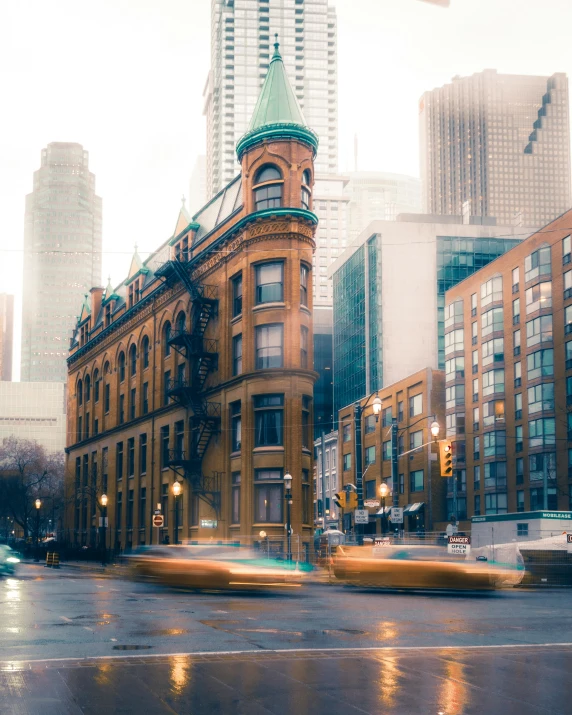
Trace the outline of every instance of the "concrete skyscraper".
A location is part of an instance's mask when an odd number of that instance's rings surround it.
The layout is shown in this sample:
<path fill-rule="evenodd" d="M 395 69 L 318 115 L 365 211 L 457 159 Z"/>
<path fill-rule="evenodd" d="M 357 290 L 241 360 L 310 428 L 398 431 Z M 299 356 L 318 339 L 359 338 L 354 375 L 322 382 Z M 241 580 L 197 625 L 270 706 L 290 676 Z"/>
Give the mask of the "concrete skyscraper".
<path fill-rule="evenodd" d="M 95 177 L 88 168 L 88 153 L 80 144 L 53 142 L 42 150 L 41 166 L 34 174 L 33 192 L 26 196 L 24 256 L 21 374 L 21 381 L 65 382 L 67 373 L 66 358 L 68 354 L 69 342 L 84 296 L 91 287 L 101 283 L 102 215 L 102 201 L 95 193 Z"/>
<path fill-rule="evenodd" d="M 7 294 L 0 294 L 0 381 L 12 381 L 12 375 L 13 330 L 14 306 L 14 296 Z"/>
<path fill-rule="evenodd" d="M 568 83 L 567 77 L 561 73 L 545 76 L 502 75 L 491 69 L 465 78 L 457 77 L 449 84 L 425 93 L 420 102 L 421 175 L 423 184 L 424 210 L 429 214 L 486 216 L 495 217 L 499 223 L 537 227 L 545 224 L 570 208 L 570 137 Z"/>
<path fill-rule="evenodd" d="M 207 191 L 211 197 L 239 173 L 235 152 L 236 142 L 247 130 L 272 54 L 274 34 L 278 33 L 282 55 L 288 75 L 293 81 L 293 88 L 308 123 L 319 136 L 319 149 L 315 164 L 316 173 L 336 172 L 338 160 L 337 131 L 338 127 L 337 58 L 337 23 L 335 9 L 325 0 L 271 0 L 256 2 L 249 0 L 212 0 L 211 23 L 211 68 L 205 89 L 204 113 L 207 117 Z"/>

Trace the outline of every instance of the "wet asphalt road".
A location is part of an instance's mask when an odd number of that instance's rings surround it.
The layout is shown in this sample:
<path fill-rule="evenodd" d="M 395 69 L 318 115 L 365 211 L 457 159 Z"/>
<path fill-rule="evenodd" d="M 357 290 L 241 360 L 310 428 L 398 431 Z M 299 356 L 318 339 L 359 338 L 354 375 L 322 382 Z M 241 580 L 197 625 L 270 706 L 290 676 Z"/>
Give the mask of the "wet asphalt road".
<path fill-rule="evenodd" d="M 341 586 L 315 585 L 296 593 L 265 595 L 196 594 L 166 589 L 158 585 L 96 576 L 63 568 L 56 572 L 27 564 L 16 579 L 0 579 L 0 715 L 80 713 L 255 713 L 429 713 L 451 715 L 463 713 L 569 713 L 572 709 L 572 592 L 513 590 L 480 596 L 370 592 Z"/>

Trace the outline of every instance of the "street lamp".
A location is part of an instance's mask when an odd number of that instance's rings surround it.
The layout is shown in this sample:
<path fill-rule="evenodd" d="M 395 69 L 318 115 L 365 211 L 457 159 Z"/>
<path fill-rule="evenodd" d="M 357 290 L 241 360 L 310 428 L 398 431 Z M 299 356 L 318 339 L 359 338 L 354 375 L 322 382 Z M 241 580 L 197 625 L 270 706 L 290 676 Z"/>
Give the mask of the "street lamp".
<path fill-rule="evenodd" d="M 390 491 L 388 486 L 386 482 L 382 482 L 379 489 L 380 493 L 382 509 L 382 534 L 386 533 L 385 532 L 386 519 L 385 510 L 385 501 Z"/>
<path fill-rule="evenodd" d="M 431 424 L 430 426 L 430 430 L 434 441 L 436 441 L 439 435 L 440 430 L 440 426 L 438 422 L 434 420 Z"/>
<path fill-rule="evenodd" d="M 178 503 L 178 497 L 180 496 L 182 489 L 181 483 L 179 481 L 175 481 L 172 488 L 175 502 L 174 506 L 175 510 L 175 531 L 174 535 L 175 545 L 179 544 L 178 543 L 179 518 Z"/>
<path fill-rule="evenodd" d="M 101 538 L 102 560 L 102 566 L 105 566 L 106 562 L 106 538 L 107 516 L 107 510 L 108 498 L 105 493 L 100 496 L 100 502 L 102 507 L 101 528 Z"/>
<path fill-rule="evenodd" d="M 376 420 L 377 419 L 382 409 L 382 401 L 378 394 L 376 396 L 373 401 L 372 405 L 373 411 L 376 416 Z"/>
<path fill-rule="evenodd" d="M 35 529 L 36 533 L 36 554 L 34 560 L 35 562 L 39 562 L 39 521 L 40 511 L 42 504 L 41 500 L 38 497 L 35 501 L 36 515 L 36 525 Z"/>
<path fill-rule="evenodd" d="M 266 531 L 262 530 L 259 533 L 260 538 L 262 539 L 266 539 L 267 549 L 267 558 L 269 558 L 269 542 L 268 537 Z"/>
<path fill-rule="evenodd" d="M 286 526 L 287 530 L 287 561 L 291 562 L 291 511 L 292 499 L 291 488 L 293 476 L 289 473 L 284 474 L 285 496 L 287 512 Z"/>

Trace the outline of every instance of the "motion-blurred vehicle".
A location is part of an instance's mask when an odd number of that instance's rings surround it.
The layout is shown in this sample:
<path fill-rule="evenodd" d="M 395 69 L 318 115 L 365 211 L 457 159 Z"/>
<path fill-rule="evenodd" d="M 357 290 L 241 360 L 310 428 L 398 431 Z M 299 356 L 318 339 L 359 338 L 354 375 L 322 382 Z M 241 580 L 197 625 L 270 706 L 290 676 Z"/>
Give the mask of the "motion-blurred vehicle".
<path fill-rule="evenodd" d="M 347 583 L 359 586 L 395 589 L 493 590 L 508 585 L 516 585 L 522 578 L 523 572 L 489 563 L 466 559 L 462 556 L 448 555 L 445 550 L 437 546 L 407 546 L 403 545 L 377 546 L 339 546 L 334 564 L 334 576 Z"/>
<path fill-rule="evenodd" d="M 201 590 L 270 590 L 284 588 L 296 589 L 301 586 L 307 569 L 306 565 L 297 566 L 294 562 L 281 562 L 263 557 L 259 552 L 240 546 L 181 546 L 142 547 L 130 557 L 134 577 L 149 578 L 170 586 Z"/>
<path fill-rule="evenodd" d="M 314 535 L 314 547 L 318 565 L 323 566 L 327 565 L 331 557 L 335 555 L 338 547 L 344 544 L 346 540 L 345 534 L 337 529 L 330 528 Z"/>
<path fill-rule="evenodd" d="M 0 545 L 0 574 L 5 575 L 14 575 L 18 564 L 20 563 L 20 559 L 18 553 L 8 546 L 6 545 Z"/>

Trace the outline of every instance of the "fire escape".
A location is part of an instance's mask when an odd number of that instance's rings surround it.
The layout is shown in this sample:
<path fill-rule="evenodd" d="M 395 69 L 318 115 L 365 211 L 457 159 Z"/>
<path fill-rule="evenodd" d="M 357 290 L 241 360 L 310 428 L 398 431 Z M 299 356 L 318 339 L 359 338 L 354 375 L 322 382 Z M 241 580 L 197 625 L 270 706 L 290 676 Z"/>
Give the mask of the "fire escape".
<path fill-rule="evenodd" d="M 187 453 L 181 444 L 177 444 L 175 449 L 170 451 L 169 465 L 175 472 L 188 481 L 194 494 L 210 505 L 219 519 L 220 514 L 221 472 L 213 472 L 210 476 L 203 474 L 202 461 L 212 436 L 220 431 L 221 413 L 220 403 L 210 402 L 204 397 L 204 386 L 210 372 L 218 368 L 218 345 L 216 340 L 204 338 L 204 334 L 209 321 L 217 315 L 218 307 L 217 286 L 199 285 L 192 281 L 186 265 L 178 259 L 164 263 L 155 274 L 169 285 L 181 281 L 192 298 L 191 325 L 190 333 L 186 327 L 173 331 L 168 343 L 187 360 L 186 367 L 190 374 L 182 373 L 171 379 L 166 387 L 169 397 L 192 412 L 190 420 L 190 448 Z"/>

